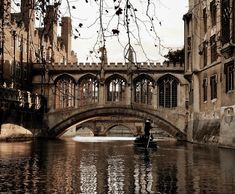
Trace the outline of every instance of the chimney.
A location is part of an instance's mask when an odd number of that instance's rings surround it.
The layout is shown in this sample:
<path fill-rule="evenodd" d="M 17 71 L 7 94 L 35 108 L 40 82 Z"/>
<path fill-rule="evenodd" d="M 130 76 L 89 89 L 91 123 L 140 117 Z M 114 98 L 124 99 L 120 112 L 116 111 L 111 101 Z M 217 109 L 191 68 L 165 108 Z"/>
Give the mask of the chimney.
<path fill-rule="evenodd" d="M 61 37 L 63 42 L 65 46 L 67 60 L 69 61 L 69 59 L 71 55 L 71 43 L 72 29 L 71 18 L 69 17 L 62 17 L 62 22 Z"/>
<path fill-rule="evenodd" d="M 46 11 L 46 15 L 44 19 L 44 35 L 48 37 L 49 37 L 50 42 L 54 47 L 57 46 L 57 8 L 53 5 L 48 5 Z"/>
<path fill-rule="evenodd" d="M 34 4 L 35 4 L 34 0 L 21 0 L 21 12 L 22 18 L 26 31 L 30 31 L 33 35 L 35 22 L 35 17 Z"/>

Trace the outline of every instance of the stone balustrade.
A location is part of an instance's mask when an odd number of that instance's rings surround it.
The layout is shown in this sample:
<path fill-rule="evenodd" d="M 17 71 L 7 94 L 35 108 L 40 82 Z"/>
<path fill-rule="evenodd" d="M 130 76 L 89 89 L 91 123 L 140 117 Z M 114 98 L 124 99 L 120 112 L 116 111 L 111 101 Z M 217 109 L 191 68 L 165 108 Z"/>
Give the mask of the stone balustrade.
<path fill-rule="evenodd" d="M 51 70 L 82 70 L 86 71 L 95 70 L 101 70 L 102 67 L 105 70 L 126 70 L 130 69 L 135 70 L 139 69 L 144 70 L 153 70 L 157 71 L 166 70 L 174 70 L 183 71 L 184 69 L 184 64 L 176 63 L 170 63 L 166 62 L 162 63 L 144 62 L 140 63 L 142 62 L 135 63 L 133 66 L 131 63 L 125 63 L 117 62 L 119 63 L 110 62 L 112 63 L 104 64 L 103 65 L 100 63 L 69 63 L 65 64 L 61 63 L 56 63 L 48 65 L 48 68 Z"/>

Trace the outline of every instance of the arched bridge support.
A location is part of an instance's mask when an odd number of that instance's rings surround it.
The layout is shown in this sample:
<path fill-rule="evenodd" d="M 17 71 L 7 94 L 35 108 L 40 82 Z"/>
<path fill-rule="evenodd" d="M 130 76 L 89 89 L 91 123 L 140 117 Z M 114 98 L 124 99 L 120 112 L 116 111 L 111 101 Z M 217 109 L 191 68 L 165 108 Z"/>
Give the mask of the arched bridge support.
<path fill-rule="evenodd" d="M 122 133 L 123 133 L 123 129 L 125 129 L 125 133 L 131 134 L 134 136 L 141 134 L 141 129 L 143 129 L 144 124 L 143 119 L 141 119 L 130 117 L 125 117 L 125 119 L 121 116 L 101 116 L 103 117 L 99 117 L 93 118 L 93 120 L 88 121 L 78 125 L 76 125 L 75 129 L 83 128 L 87 128 L 91 130 L 95 137 L 96 136 L 106 136 L 110 133 L 112 133 L 113 128 L 117 127 L 122 129 L 122 132 L 120 131 L 118 132 Z"/>
<path fill-rule="evenodd" d="M 46 135 L 46 130 L 45 128 L 46 124 L 44 119 L 45 119 L 43 111 L 37 111 L 29 109 L 20 108 L 10 107 L 1 107 L 0 110 L 0 130 L 2 124 L 12 124 L 21 126 L 28 130 L 32 132 L 33 136 L 37 136 L 37 137 Z"/>
<path fill-rule="evenodd" d="M 48 137 L 58 137 L 65 132 L 65 130 L 71 126 L 76 124 L 78 125 L 93 119 L 93 118 L 105 116 L 115 115 L 119 115 L 123 117 L 129 116 L 139 118 L 144 120 L 147 119 L 151 119 L 153 123 L 154 127 L 158 127 L 164 130 L 173 136 L 180 140 L 186 140 L 186 135 L 184 131 L 185 127 L 185 117 L 183 112 L 178 111 L 177 114 L 173 112 L 169 114 L 163 110 L 157 110 L 140 107 L 139 105 L 133 106 L 135 105 L 129 106 L 107 106 L 109 105 L 104 106 L 96 107 L 98 106 L 91 107 L 91 106 L 81 109 L 65 109 L 60 111 L 52 112 L 48 113 Z"/>

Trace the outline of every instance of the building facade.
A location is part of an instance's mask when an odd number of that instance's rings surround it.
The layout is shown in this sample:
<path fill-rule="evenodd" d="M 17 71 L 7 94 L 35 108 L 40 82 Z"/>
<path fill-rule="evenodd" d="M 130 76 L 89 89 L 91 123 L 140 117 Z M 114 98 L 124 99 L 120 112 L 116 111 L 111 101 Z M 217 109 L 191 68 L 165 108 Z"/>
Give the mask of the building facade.
<path fill-rule="evenodd" d="M 234 86 L 235 82 L 234 78 L 235 40 L 235 2 L 232 0 L 189 0 L 189 8 L 188 13 L 184 15 L 185 33 L 185 77 L 189 82 L 189 113 L 188 117 L 189 123 L 187 132 L 189 141 L 204 143 L 214 143 L 222 146 L 235 147 L 235 90 Z"/>
<path fill-rule="evenodd" d="M 14 88 L 32 91 L 37 87 L 38 82 L 42 82 L 48 65 L 54 63 L 67 63 L 71 62 L 73 63 L 77 61 L 76 55 L 74 53 L 71 49 L 71 44 L 72 28 L 71 19 L 68 17 L 62 17 L 60 22 L 61 26 L 61 36 L 58 36 L 58 4 L 50 5 L 41 5 L 37 10 L 35 7 L 35 2 L 32 0 L 22 0 L 21 3 L 17 4 L 20 8 L 20 13 L 11 13 L 12 5 L 12 0 L 2 0 L 0 3 L 1 10 L 0 11 L 0 29 L 1 33 L 0 40 L 1 55 L 0 65 L 0 75 L 1 83 Z M 39 9 L 46 9 L 43 11 L 44 17 L 40 17 L 39 13 L 35 12 Z M 42 65 L 41 72 L 34 71 L 34 67 L 37 67 Z M 41 27 L 36 27 L 36 23 L 40 26 Z"/>

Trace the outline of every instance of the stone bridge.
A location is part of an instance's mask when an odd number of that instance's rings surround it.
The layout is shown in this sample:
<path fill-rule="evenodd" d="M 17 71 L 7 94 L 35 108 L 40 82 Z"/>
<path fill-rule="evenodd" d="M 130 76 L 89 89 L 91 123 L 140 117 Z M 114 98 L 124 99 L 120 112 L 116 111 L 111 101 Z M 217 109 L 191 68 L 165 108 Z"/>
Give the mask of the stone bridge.
<path fill-rule="evenodd" d="M 184 77 L 184 68 L 182 64 L 172 64 L 166 63 L 162 64 L 156 63 L 138 63 L 134 64 L 128 63 L 109 63 L 111 64 L 100 63 L 80 64 L 51 64 L 46 67 L 47 71 L 42 74 L 41 67 L 35 64 L 34 68 L 33 85 L 33 92 L 43 96 L 44 102 L 43 111 L 37 123 L 42 123 L 38 129 L 33 128 L 33 134 L 36 136 L 53 137 L 58 137 L 67 131 L 70 126 L 88 125 L 87 126 L 98 119 L 118 116 L 123 125 L 128 127 L 133 132 L 138 131 L 137 126 L 133 129 L 127 119 L 142 121 L 142 125 L 146 119 L 152 119 L 153 127 L 162 129 L 178 139 L 186 139 L 186 132 L 188 124 L 187 103 L 188 84 Z M 93 128 L 95 135 L 106 135 L 107 131 L 113 127 L 111 123 L 105 129 Z M 29 93 L 25 99 L 26 103 L 30 103 Z M 28 124 L 25 126 L 30 126 L 30 119 L 25 118 Z M 113 126 L 116 125 L 114 121 Z"/>
<path fill-rule="evenodd" d="M 12 124 L 20 126 L 25 128 L 32 132 L 36 137 L 38 135 L 36 134 L 41 134 L 41 129 L 45 128 L 43 120 L 44 120 L 44 106 L 45 102 L 43 102 L 43 97 L 39 95 L 28 92 L 30 91 L 17 90 L 13 88 L 1 87 L 0 88 L 0 136 L 1 134 L 1 125 L 4 124 Z"/>
<path fill-rule="evenodd" d="M 64 133 L 71 126 L 88 125 L 95 122 L 98 118 L 106 118 L 109 116 L 118 116 L 122 121 L 124 126 L 128 126 L 127 118 L 139 119 L 144 123 L 145 119 L 151 119 L 155 128 L 159 128 L 180 139 L 186 139 L 187 119 L 187 88 L 188 84 L 184 77 L 184 67 L 182 64 L 164 63 L 134 63 L 78 63 L 76 64 L 55 64 L 47 66 L 47 74 L 44 75 L 43 92 L 47 100 L 48 111 L 45 117 L 47 121 L 47 128 L 42 131 L 43 136 L 58 137 Z M 42 79 L 40 74 L 34 74 L 34 87 L 36 93 L 43 89 L 38 87 Z M 97 129 L 93 129 L 96 135 L 105 135 L 109 129 Z M 35 66 L 35 72 L 40 72 L 40 66 Z M 137 129 L 131 129 L 131 131 L 137 131 Z M 110 123 L 108 128 L 111 128 Z"/>
<path fill-rule="evenodd" d="M 141 107 L 137 104 L 130 106 L 115 106 L 111 105 L 99 106 L 90 106 L 86 108 L 80 109 L 66 109 L 59 111 L 52 112 L 48 114 L 48 125 L 49 129 L 48 133 L 49 137 L 57 137 L 63 134 L 70 126 L 75 125 L 80 125 L 83 123 L 89 122 L 99 117 L 103 117 L 118 116 L 124 120 L 131 117 L 140 119 L 144 122 L 147 118 L 151 120 L 154 128 L 159 128 L 164 130 L 174 137 L 181 140 L 186 140 L 185 127 L 186 120 L 185 115 L 185 111 L 177 109 L 171 111 L 170 115 L 168 110 L 160 109 L 157 110 Z M 96 131 L 96 135 L 100 135 L 100 131 Z M 111 126 L 108 127 L 111 128 Z"/>

